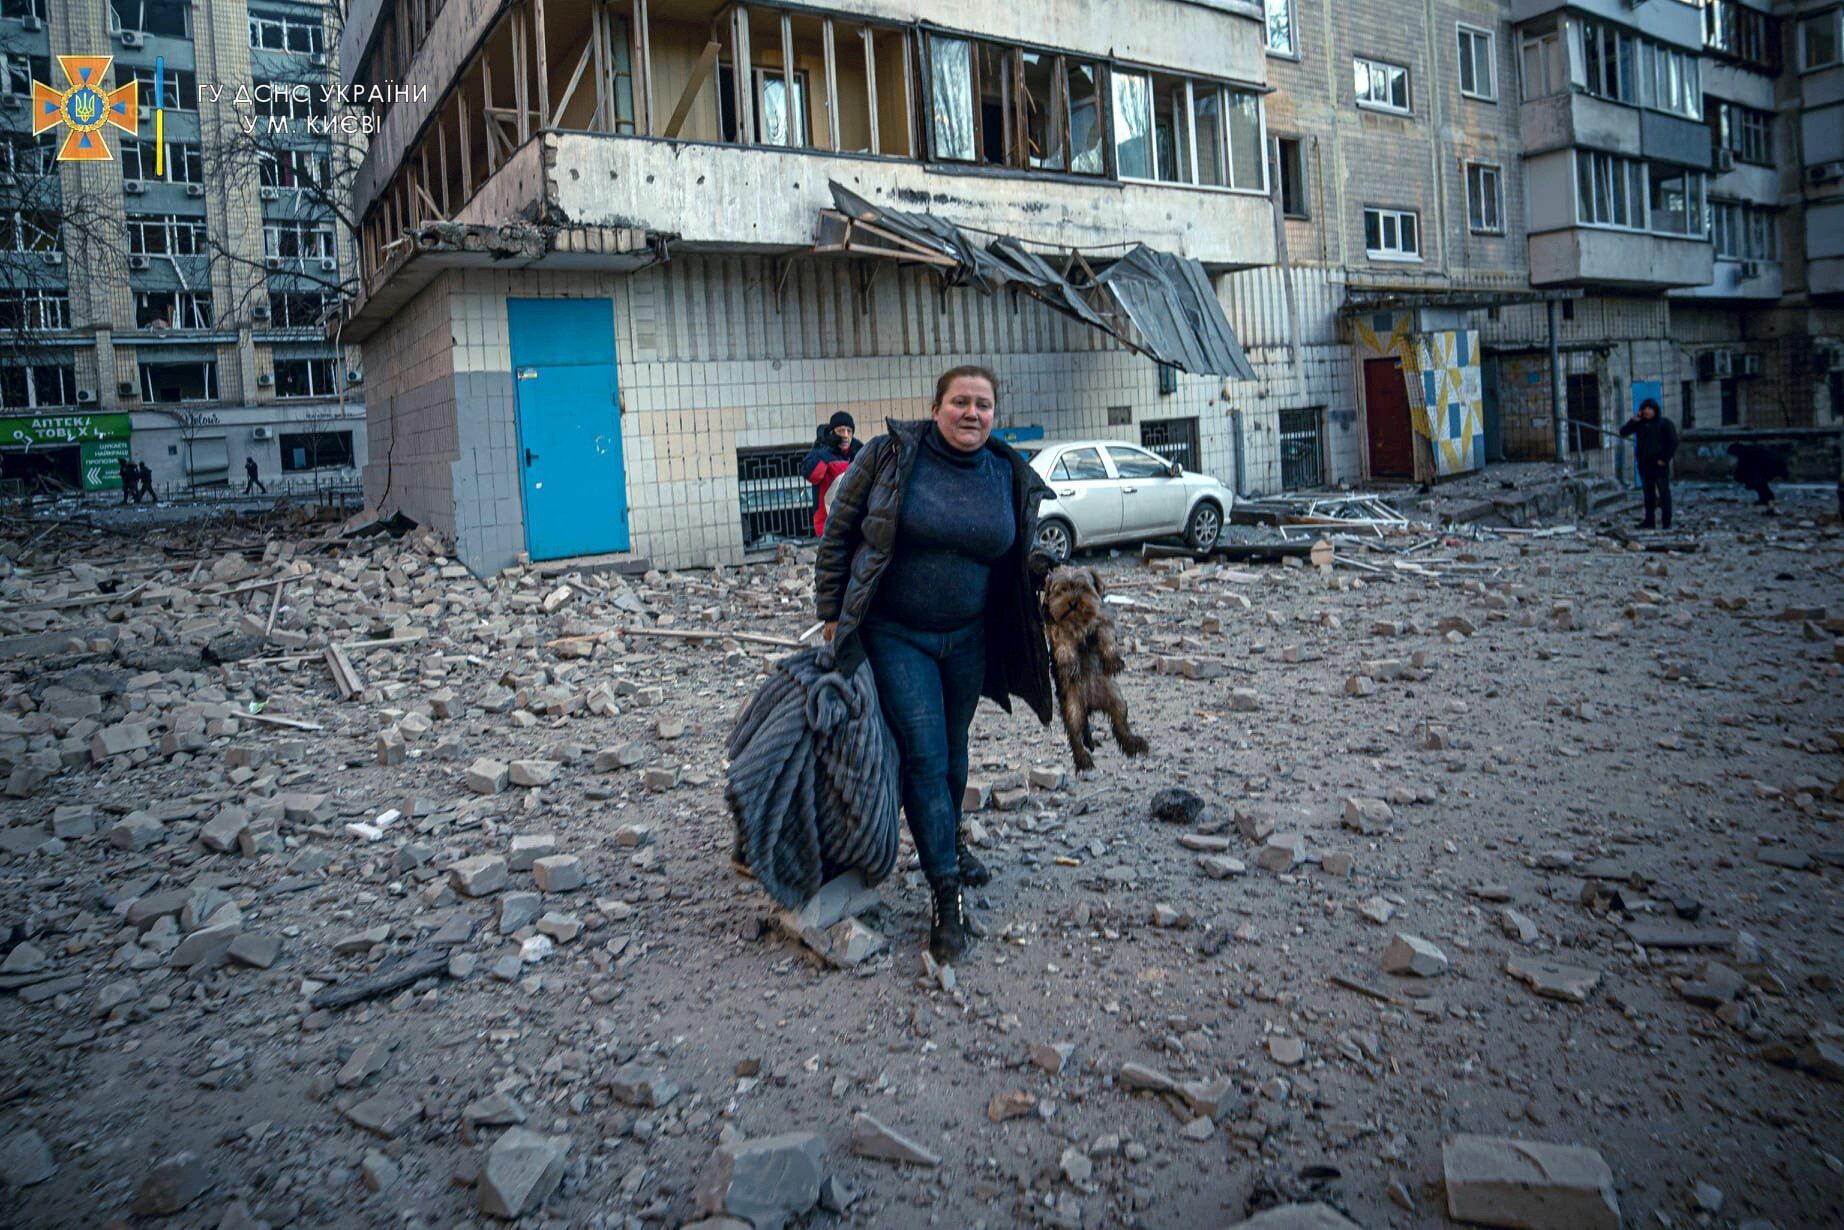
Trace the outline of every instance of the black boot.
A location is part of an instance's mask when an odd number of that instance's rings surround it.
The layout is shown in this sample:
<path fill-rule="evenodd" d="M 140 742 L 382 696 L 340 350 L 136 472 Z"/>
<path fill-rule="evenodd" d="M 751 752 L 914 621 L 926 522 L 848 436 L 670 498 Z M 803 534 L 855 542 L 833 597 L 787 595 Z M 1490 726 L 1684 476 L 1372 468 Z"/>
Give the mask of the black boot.
<path fill-rule="evenodd" d="M 961 835 L 957 835 L 957 856 L 961 882 L 967 886 L 978 887 L 988 884 L 992 878 L 990 869 L 977 857 Z"/>
<path fill-rule="evenodd" d="M 960 882 L 955 879 L 945 879 L 932 886 L 933 908 L 929 948 L 932 956 L 941 964 L 953 964 L 970 948 L 971 940 L 966 925 Z"/>

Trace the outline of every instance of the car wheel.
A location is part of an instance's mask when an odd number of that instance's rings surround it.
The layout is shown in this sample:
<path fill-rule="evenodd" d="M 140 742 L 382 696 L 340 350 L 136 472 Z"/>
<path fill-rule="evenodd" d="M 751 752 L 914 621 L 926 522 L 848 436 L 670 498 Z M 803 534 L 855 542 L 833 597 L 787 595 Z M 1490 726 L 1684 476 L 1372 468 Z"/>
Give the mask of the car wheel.
<path fill-rule="evenodd" d="M 1215 546 L 1222 530 L 1222 513 L 1214 503 L 1202 500 L 1192 511 L 1186 525 L 1184 535 L 1186 544 L 1195 551 L 1207 552 Z"/>
<path fill-rule="evenodd" d="M 1068 523 L 1057 519 L 1050 519 L 1039 522 L 1034 548 L 1048 555 L 1059 565 L 1067 561 L 1073 551 L 1073 535 Z"/>

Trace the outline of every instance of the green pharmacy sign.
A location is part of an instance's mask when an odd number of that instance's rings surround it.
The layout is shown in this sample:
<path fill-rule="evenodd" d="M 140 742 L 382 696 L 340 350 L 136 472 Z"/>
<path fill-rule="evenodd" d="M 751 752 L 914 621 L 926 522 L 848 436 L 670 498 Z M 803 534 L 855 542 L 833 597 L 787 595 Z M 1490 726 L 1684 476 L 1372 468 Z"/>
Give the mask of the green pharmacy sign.
<path fill-rule="evenodd" d="M 42 449 L 79 447 L 82 485 L 85 491 L 120 490 L 119 461 L 130 456 L 131 415 L 113 414 L 64 415 L 0 418 L 0 449 Z"/>

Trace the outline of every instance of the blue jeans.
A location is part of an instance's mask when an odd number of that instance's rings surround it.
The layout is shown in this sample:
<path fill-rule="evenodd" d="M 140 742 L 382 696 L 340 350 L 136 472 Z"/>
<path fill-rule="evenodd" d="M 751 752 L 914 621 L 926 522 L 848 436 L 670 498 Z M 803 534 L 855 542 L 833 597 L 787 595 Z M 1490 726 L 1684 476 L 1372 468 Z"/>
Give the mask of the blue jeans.
<path fill-rule="evenodd" d="M 924 874 L 931 884 L 959 876 L 957 835 L 969 764 L 968 737 L 984 679 L 985 653 L 983 620 L 951 632 L 923 632 L 895 622 L 871 618 L 862 623 L 859 633 L 879 694 L 881 708 L 901 756 L 901 785 L 904 810 Z"/>

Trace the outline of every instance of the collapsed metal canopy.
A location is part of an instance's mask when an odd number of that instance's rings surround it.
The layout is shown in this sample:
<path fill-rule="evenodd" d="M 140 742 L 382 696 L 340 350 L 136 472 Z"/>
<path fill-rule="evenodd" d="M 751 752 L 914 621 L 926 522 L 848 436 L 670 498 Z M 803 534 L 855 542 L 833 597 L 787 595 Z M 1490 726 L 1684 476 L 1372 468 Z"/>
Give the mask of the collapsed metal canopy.
<path fill-rule="evenodd" d="M 1002 235 L 981 246 L 960 228 L 930 214 L 902 212 L 875 206 L 834 181 L 829 184 L 836 208 L 820 211 L 815 250 L 925 264 L 935 269 L 947 285 L 971 285 L 987 293 L 1010 286 L 1027 293 L 1053 309 L 1112 336 L 1131 349 L 1184 372 L 1250 380 L 1255 377 L 1200 263 L 1138 244 L 1121 257 L 1102 258 L 1071 249 L 1060 273 L 1044 255 L 1027 250 L 1019 239 Z"/>

